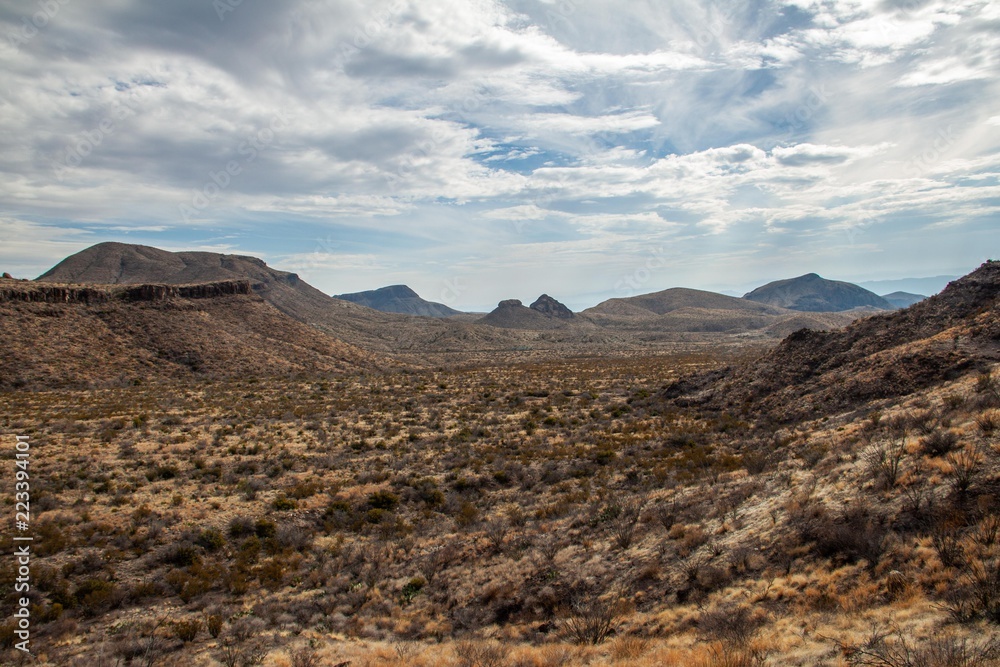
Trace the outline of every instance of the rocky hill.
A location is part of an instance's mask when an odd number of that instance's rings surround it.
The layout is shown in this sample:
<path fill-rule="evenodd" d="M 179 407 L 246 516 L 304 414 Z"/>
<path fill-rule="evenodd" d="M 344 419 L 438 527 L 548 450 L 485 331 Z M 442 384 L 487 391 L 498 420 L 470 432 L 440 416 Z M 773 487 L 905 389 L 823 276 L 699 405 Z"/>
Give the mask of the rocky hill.
<path fill-rule="evenodd" d="M 632 297 L 611 299 L 582 312 L 582 316 L 604 327 L 650 335 L 655 333 L 704 332 L 736 334 L 754 334 L 764 337 L 780 337 L 800 328 L 829 329 L 845 326 L 856 318 L 858 314 L 836 313 L 804 313 L 706 291 L 682 288 L 673 288 L 654 293 Z"/>
<path fill-rule="evenodd" d="M 0 360 L 0 389 L 43 389 L 55 387 L 96 387 L 117 386 L 180 378 L 264 377 L 352 372 L 399 366 L 397 363 L 332 338 L 281 313 L 253 291 L 248 280 L 182 285 L 65 285 L 0 279 L 0 313 L 7 324 L 0 333 L 4 354 Z"/>
<path fill-rule="evenodd" d="M 424 300 L 419 295 L 406 285 L 394 285 L 373 290 L 337 295 L 333 298 L 344 300 L 383 312 L 440 318 L 449 317 L 461 314 L 461 312 L 439 303 Z"/>
<path fill-rule="evenodd" d="M 537 300 L 528 307 L 547 316 L 562 319 L 572 319 L 575 315 L 570 309 L 560 302 L 546 294 L 542 294 Z"/>
<path fill-rule="evenodd" d="M 972 273 L 950 284 L 943 292 L 903 310 L 859 320 L 843 330 L 829 332 L 801 330 L 786 338 L 779 346 L 754 363 L 674 383 L 664 393 L 667 398 L 712 409 L 740 412 L 764 412 L 781 421 L 796 420 L 848 411 L 872 401 L 897 397 L 946 381 L 1000 360 L 1000 317 L 997 300 L 1000 295 L 1000 262 L 988 262 Z"/>
<path fill-rule="evenodd" d="M 565 319 L 546 314 L 537 308 L 527 307 L 518 299 L 509 299 L 500 302 L 496 308 L 485 316 L 478 320 L 478 324 L 483 324 L 498 328 L 508 329 L 541 330 L 557 329 L 566 325 Z"/>
<path fill-rule="evenodd" d="M 239 279 L 250 281 L 253 291 L 280 311 L 301 323 L 309 325 L 341 341 L 382 354 L 389 354 L 417 363 L 436 363 L 441 355 L 501 351 L 527 347 L 553 347 L 549 341 L 539 345 L 538 337 L 469 323 L 382 312 L 325 294 L 299 278 L 296 274 L 273 269 L 261 260 L 253 257 L 202 252 L 186 252 L 174 253 L 144 246 L 108 242 L 95 245 L 67 258 L 38 278 L 39 282 L 81 283 L 102 281 L 115 284 L 184 284 L 194 280 L 206 282 Z"/>
<path fill-rule="evenodd" d="M 742 298 L 746 300 L 792 310 L 810 312 L 838 312 L 865 307 L 884 310 L 893 310 L 893 305 L 878 295 L 851 283 L 827 280 L 814 273 L 810 273 L 793 279 L 775 281 L 751 291 Z"/>

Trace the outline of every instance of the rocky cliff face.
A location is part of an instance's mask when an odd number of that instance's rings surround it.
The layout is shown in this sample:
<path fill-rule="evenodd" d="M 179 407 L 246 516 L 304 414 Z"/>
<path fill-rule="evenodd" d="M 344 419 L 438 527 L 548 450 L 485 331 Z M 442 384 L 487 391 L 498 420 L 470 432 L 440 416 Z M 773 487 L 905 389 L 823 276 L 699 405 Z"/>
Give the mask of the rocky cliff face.
<path fill-rule="evenodd" d="M 253 294 L 253 288 L 250 281 L 223 281 L 191 285 L 133 285 L 125 287 L 110 286 L 80 287 L 61 285 L 45 285 L 34 283 L 7 281 L 0 282 L 0 301 L 15 301 L 41 303 L 71 303 L 92 304 L 119 301 L 137 302 L 146 301 L 162 301 L 174 298 L 203 299 L 223 296 Z"/>

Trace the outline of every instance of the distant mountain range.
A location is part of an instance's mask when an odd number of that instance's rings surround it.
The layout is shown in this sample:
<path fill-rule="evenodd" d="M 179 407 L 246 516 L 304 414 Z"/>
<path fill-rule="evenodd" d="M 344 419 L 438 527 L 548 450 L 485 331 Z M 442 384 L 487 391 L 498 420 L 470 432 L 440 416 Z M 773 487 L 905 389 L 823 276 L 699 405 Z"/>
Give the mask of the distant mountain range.
<path fill-rule="evenodd" d="M 406 285 L 393 285 L 377 289 L 354 293 L 335 295 L 335 298 L 351 302 L 383 312 L 442 318 L 461 314 L 461 312 L 439 303 L 424 300 L 414 291 Z"/>
<path fill-rule="evenodd" d="M 923 295 L 899 291 L 884 295 L 883 298 L 891 304 L 895 308 L 899 309 L 906 308 L 919 302 L 929 297 Z"/>
<path fill-rule="evenodd" d="M 385 363 L 440 364 L 502 355 L 547 357 L 553 354 L 582 355 L 655 350 L 670 346 L 726 341 L 735 344 L 778 339 L 800 329 L 827 330 L 840 328 L 879 309 L 891 309 L 921 297 L 908 294 L 891 295 L 895 304 L 851 284 L 825 280 L 813 274 L 764 286 L 741 298 L 681 287 L 627 298 L 612 298 L 577 314 L 545 293 L 528 306 L 510 298 L 486 315 L 465 313 L 425 300 L 404 284 L 331 298 L 294 274 L 274 269 L 255 257 L 205 252 L 171 252 L 140 245 L 100 243 L 65 259 L 34 281 L 12 281 L 5 308 L 23 313 L 36 329 L 25 328 L 20 346 L 25 350 L 57 321 L 34 318 L 32 285 L 68 289 L 75 295 L 64 305 L 56 306 L 64 324 L 79 318 L 79 326 L 96 331 L 111 324 L 101 309 L 112 308 L 125 323 L 146 322 L 145 338 L 120 339 L 122 360 L 130 349 L 157 368 L 162 363 L 182 363 L 151 372 L 152 376 L 171 375 L 179 367 L 203 369 L 214 374 L 227 372 L 210 360 L 228 358 L 213 346 L 231 336 L 243 341 L 232 367 L 253 368 L 250 340 L 272 346 L 258 356 L 262 361 L 276 355 L 287 361 L 268 365 L 288 369 L 357 367 Z M 318 350 L 318 342 L 303 335 L 302 324 L 333 340 L 327 353 L 300 355 L 302 348 Z M 166 314 L 175 307 L 192 323 L 171 323 Z M 189 339 L 179 335 L 175 326 L 190 326 L 201 333 Z M 219 318 L 219 336 L 212 341 L 207 322 Z M 237 284 L 241 293 L 230 293 L 210 285 Z M 230 328 L 242 321 L 261 323 L 259 329 Z M 272 340 L 303 341 L 288 347 L 267 342 Z M 121 362 L 121 368 L 137 372 L 132 364 Z M 161 314 L 151 320 L 151 307 Z M 73 338 L 69 330 L 56 336 Z"/>

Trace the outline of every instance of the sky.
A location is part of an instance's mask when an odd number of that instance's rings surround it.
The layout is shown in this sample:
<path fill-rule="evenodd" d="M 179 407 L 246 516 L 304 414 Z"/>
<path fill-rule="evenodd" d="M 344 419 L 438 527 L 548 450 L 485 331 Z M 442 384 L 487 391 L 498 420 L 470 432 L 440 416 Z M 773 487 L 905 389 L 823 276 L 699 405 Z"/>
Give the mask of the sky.
<path fill-rule="evenodd" d="M 962 274 L 1000 253 L 1000 4 L 994 0 L 670 0 L 286 0 L 0 0 L 0 270 L 33 279 L 66 256 L 102 241 L 254 255 L 335 295 L 405 282 L 425 298 L 468 310 L 490 310 L 501 298 L 530 302 L 544 291 L 577 310 L 602 301 L 679 286 L 739 293 L 766 282 L 808 273 L 857 282 Z"/>

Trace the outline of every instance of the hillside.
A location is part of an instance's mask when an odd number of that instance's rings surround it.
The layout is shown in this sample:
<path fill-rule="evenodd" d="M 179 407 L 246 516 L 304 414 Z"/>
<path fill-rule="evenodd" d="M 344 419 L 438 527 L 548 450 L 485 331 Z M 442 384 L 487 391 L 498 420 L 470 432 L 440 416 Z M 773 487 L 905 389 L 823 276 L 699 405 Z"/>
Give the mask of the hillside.
<path fill-rule="evenodd" d="M 793 310 L 809 312 L 838 312 L 867 307 L 885 310 L 890 310 L 894 307 L 880 296 L 851 283 L 827 280 L 814 273 L 810 273 L 796 278 L 771 282 L 748 293 L 743 298 L 747 300 Z"/>
<path fill-rule="evenodd" d="M 109 242 L 95 245 L 67 258 L 39 277 L 38 281 L 72 283 L 103 280 L 118 284 L 150 283 L 181 284 L 196 278 L 203 281 L 241 279 L 250 280 L 255 293 L 282 312 L 339 340 L 375 352 L 393 355 L 413 363 L 434 363 L 441 358 L 454 358 L 455 354 L 479 354 L 485 351 L 498 352 L 521 348 L 537 347 L 546 350 L 566 343 L 540 340 L 537 335 L 481 326 L 472 323 L 381 312 L 364 306 L 328 296 L 299 278 L 296 274 L 273 269 L 259 259 L 246 256 L 199 252 L 173 253 L 150 247 Z M 582 339 L 577 345 L 588 345 Z"/>
<path fill-rule="evenodd" d="M 394 285 L 373 290 L 354 293 L 335 295 L 334 298 L 344 300 L 383 312 L 442 318 L 461 314 L 461 312 L 439 303 L 424 300 L 410 288 L 404 285 Z"/>
<path fill-rule="evenodd" d="M 0 361 L 0 389 L 27 388 L 120 386 L 168 379 L 284 376 L 302 374 L 355 372 L 399 365 L 334 339 L 281 313 L 252 291 L 249 281 L 231 281 L 186 285 L 75 286 L 0 279 L 0 312 L 6 325 L 0 335 L 5 353 Z"/>
<path fill-rule="evenodd" d="M 726 361 L 715 346 L 704 353 L 510 363 L 341 375 L 238 375 L 211 382 L 198 375 L 104 390 L 0 391 L 0 413 L 32 440 L 33 573 L 39 582 L 31 610 L 47 667 L 134 663 L 139 646 L 152 664 L 244 664 L 428 666 L 537 665 L 814 667 L 996 665 L 1000 652 L 999 528 L 1000 524 L 1000 388 L 987 373 L 927 369 L 931 383 L 897 400 L 861 403 L 857 415 L 813 415 L 778 425 L 771 411 L 748 404 L 742 413 L 705 409 L 708 403 L 680 405 L 657 395 L 664 382 Z M 996 280 L 980 275 L 947 295 L 924 333 L 989 315 L 996 298 Z M 37 286 L 3 303 L 48 306 L 69 296 L 89 308 L 128 303 L 106 290 Z M 145 308 L 177 301 L 179 295 L 143 289 Z M 213 288 L 204 287 L 188 299 L 210 318 Z M 760 374 L 790 361 L 780 354 L 751 365 Z M 8 647 L 16 618 L 0 622 Z M 224 298 L 255 298 L 234 285 Z M 14 500 L 14 481 L 8 479 L 3 497 Z M 892 321 L 894 338 L 910 322 Z"/>
<path fill-rule="evenodd" d="M 704 376 L 675 384 L 666 391 L 667 396 L 711 408 L 740 411 L 764 411 L 781 420 L 799 419 L 851 410 L 870 401 L 906 395 L 1000 360 L 1000 316 L 996 305 L 1000 292 L 1000 262 L 988 262 L 971 274 L 949 284 L 944 291 L 904 310 L 862 319 L 840 331 L 826 332 L 801 330 L 786 338 L 780 345 L 757 362 L 713 376 Z"/>

